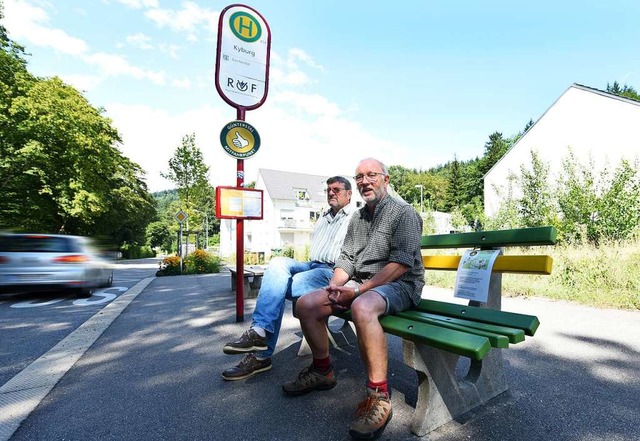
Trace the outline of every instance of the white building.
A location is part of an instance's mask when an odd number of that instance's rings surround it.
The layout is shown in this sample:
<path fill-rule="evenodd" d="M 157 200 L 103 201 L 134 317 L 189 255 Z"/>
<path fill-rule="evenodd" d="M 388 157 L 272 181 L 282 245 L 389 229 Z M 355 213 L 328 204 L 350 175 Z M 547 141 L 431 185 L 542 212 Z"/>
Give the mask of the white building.
<path fill-rule="evenodd" d="M 255 188 L 264 190 L 263 220 L 244 220 L 245 237 L 244 242 L 246 252 L 264 253 L 267 258 L 274 249 L 281 249 L 287 246 L 301 248 L 309 244 L 316 220 L 323 212 L 329 208 L 324 191 L 329 176 L 304 174 L 265 169 L 259 169 Z M 222 219 L 220 229 L 220 254 L 226 257 L 236 252 L 236 220 Z M 352 185 L 352 203 L 361 208 L 363 203 L 352 179 L 348 177 Z"/>
<path fill-rule="evenodd" d="M 502 201 L 498 190 L 506 191 L 509 174 L 521 175 L 521 165 L 531 170 L 531 150 L 538 154 L 540 160 L 549 165 L 551 183 L 557 182 L 562 166 L 562 161 L 568 157 L 570 148 L 579 164 L 588 165 L 591 159 L 595 165 L 595 177 L 605 165 L 613 168 L 617 167 L 623 158 L 634 162 L 640 155 L 640 102 L 624 98 L 605 92 L 573 83 L 524 135 L 494 166 L 484 177 L 484 193 L 485 213 L 490 216 L 496 213 Z M 522 196 L 514 189 L 514 197 Z"/>

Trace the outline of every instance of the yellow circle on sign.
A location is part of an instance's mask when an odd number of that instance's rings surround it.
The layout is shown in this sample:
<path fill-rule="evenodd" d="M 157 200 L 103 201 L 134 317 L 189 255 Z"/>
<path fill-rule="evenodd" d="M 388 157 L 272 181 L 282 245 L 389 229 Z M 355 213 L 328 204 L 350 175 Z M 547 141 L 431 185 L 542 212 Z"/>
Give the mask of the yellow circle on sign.
<path fill-rule="evenodd" d="M 260 136 L 257 130 L 252 126 L 244 121 L 232 121 L 225 126 L 221 131 L 220 136 L 220 141 L 224 150 L 230 155 L 238 159 L 246 159 L 254 155 L 258 150 L 260 146 Z"/>
<path fill-rule="evenodd" d="M 262 33 L 260 22 L 249 13 L 243 11 L 241 12 L 237 12 L 232 15 L 229 21 L 230 26 L 233 33 L 236 37 L 246 42 L 254 42 L 258 40 Z"/>
<path fill-rule="evenodd" d="M 226 144 L 234 151 L 238 153 L 245 153 L 250 151 L 254 147 L 255 143 L 255 139 L 253 134 L 247 129 L 243 127 L 235 127 L 229 131 L 226 135 Z"/>

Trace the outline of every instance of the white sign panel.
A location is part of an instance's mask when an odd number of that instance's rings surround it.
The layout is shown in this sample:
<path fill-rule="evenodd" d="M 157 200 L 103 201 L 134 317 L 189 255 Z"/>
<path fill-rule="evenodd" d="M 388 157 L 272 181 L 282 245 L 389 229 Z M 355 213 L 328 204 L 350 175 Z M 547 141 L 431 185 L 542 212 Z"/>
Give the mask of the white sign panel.
<path fill-rule="evenodd" d="M 250 110 L 259 107 L 265 101 L 268 89 L 268 79 L 270 44 L 270 30 L 267 23 L 258 12 L 244 5 L 232 5 L 222 11 L 219 18 L 217 55 L 216 64 L 216 86 L 220 95 L 228 104 Z"/>
<path fill-rule="evenodd" d="M 500 252 L 499 250 L 467 250 L 462 257 L 458 268 L 456 282 L 454 290 L 454 297 L 467 299 L 486 303 L 488 298 L 488 294 L 492 269 L 495 261 Z"/>

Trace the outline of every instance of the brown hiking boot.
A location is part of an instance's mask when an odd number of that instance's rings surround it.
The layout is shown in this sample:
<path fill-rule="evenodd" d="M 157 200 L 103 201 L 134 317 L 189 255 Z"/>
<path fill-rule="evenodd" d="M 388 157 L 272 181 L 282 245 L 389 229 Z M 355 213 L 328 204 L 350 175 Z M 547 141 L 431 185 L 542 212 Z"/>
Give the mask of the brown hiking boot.
<path fill-rule="evenodd" d="M 378 437 L 384 430 L 392 416 L 392 411 L 390 401 L 388 394 L 369 389 L 367 398 L 358 404 L 355 418 L 351 423 L 349 433 L 353 439 L 373 439 Z"/>
<path fill-rule="evenodd" d="M 254 354 L 247 354 L 240 362 L 239 364 L 234 367 L 225 370 L 222 374 L 223 379 L 230 381 L 246 379 L 251 377 L 258 373 L 271 369 L 272 365 L 271 359 L 267 358 L 263 360 L 258 360 Z"/>
<path fill-rule="evenodd" d="M 238 341 L 227 343 L 223 348 L 223 352 L 226 354 L 242 354 L 250 352 L 258 352 L 267 350 L 267 337 L 262 337 L 251 328 L 243 333 Z"/>
<path fill-rule="evenodd" d="M 298 377 L 295 381 L 289 382 L 282 385 L 283 391 L 288 395 L 293 396 L 297 396 L 305 394 L 313 390 L 329 390 L 336 386 L 337 382 L 332 368 L 330 368 L 328 372 L 323 374 L 314 370 L 313 365 L 311 365 L 301 371 Z"/>

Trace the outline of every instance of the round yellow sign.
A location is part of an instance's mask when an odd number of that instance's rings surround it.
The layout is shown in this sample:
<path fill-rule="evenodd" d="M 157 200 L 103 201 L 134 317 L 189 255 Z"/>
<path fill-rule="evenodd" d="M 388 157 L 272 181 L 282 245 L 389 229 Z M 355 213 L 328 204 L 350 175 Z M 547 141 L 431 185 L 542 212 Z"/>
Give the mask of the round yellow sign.
<path fill-rule="evenodd" d="M 220 139 L 223 149 L 230 155 L 239 159 L 245 159 L 254 155 L 258 150 L 260 146 L 260 137 L 256 129 L 249 124 L 243 121 L 232 121 L 224 126 L 220 135 Z"/>

